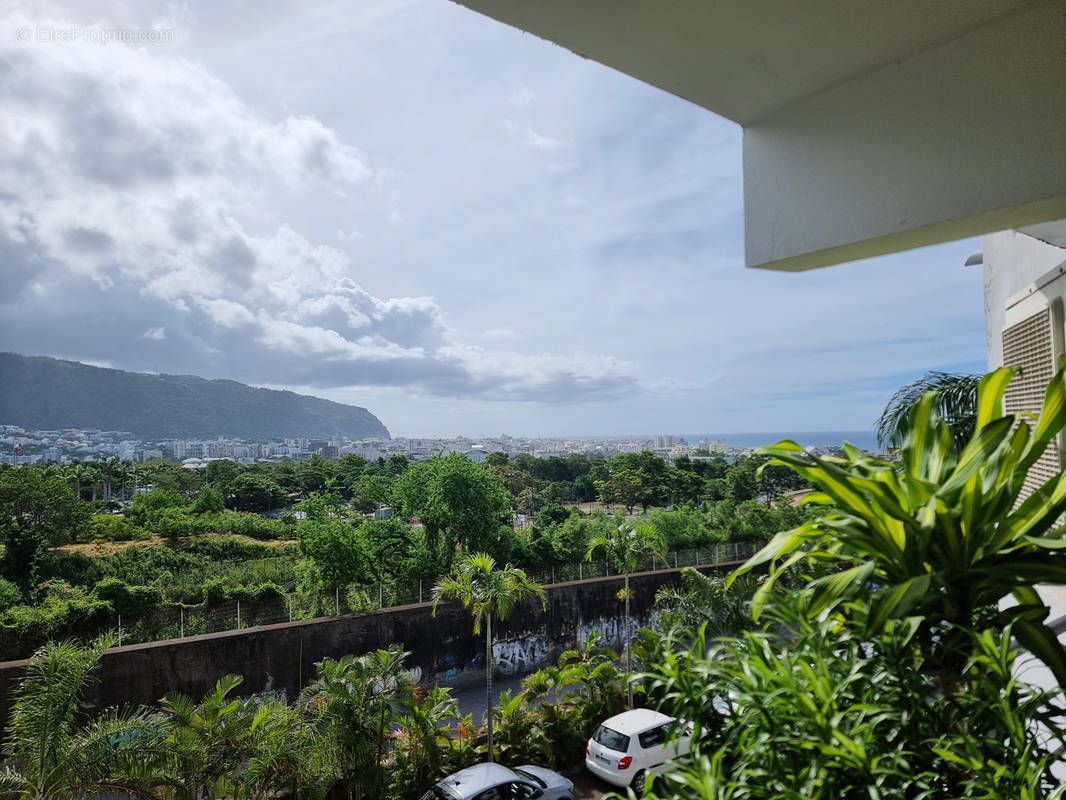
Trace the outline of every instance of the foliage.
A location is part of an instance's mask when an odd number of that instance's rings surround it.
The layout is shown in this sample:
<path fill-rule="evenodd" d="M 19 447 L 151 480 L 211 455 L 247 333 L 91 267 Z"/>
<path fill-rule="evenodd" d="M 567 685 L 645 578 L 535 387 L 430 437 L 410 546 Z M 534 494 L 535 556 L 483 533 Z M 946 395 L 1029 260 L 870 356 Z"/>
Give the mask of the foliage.
<path fill-rule="evenodd" d="M 156 514 L 167 508 L 183 508 L 187 502 L 185 495 L 178 490 L 157 488 L 137 494 L 131 502 L 125 507 L 124 516 L 134 524 L 145 526 L 154 526 Z"/>
<path fill-rule="evenodd" d="M 279 507 L 285 499 L 285 494 L 281 487 L 269 476 L 255 472 L 243 472 L 230 482 L 230 489 L 235 507 L 242 511 L 263 511 Z"/>
<path fill-rule="evenodd" d="M 111 609 L 108 603 L 96 597 L 81 587 L 72 586 L 61 580 L 53 580 L 44 583 L 38 601 L 32 605 L 14 605 L 0 614 L 0 653 L 23 652 L 41 645 L 51 639 L 62 639 L 80 635 L 85 631 L 100 630 Z"/>
<path fill-rule="evenodd" d="M 112 542 L 139 541 L 151 538 L 151 533 L 123 517 L 110 514 L 97 514 L 92 517 L 92 524 L 93 538 Z"/>
<path fill-rule="evenodd" d="M 207 483 L 200 491 L 191 509 L 193 514 L 218 513 L 225 510 L 224 498 L 220 490 Z"/>
<path fill-rule="evenodd" d="M 112 640 L 99 638 L 89 648 L 80 648 L 68 642 L 49 643 L 35 654 L 17 691 L 8 733 L 7 764 L 0 774 L 0 797 L 30 800 L 67 800 L 110 793 L 146 796 L 170 774 L 171 756 L 157 715 L 147 710 L 110 711 L 84 724 L 79 724 L 79 698 L 90 681 L 101 656 Z"/>
<path fill-rule="evenodd" d="M 507 620 L 518 603 L 528 598 L 539 598 L 542 608 L 546 608 L 544 588 L 528 578 L 524 571 L 510 564 L 497 570 L 495 560 L 488 554 L 478 553 L 465 556 L 459 561 L 454 574 L 441 578 L 433 590 L 433 615 L 442 600 L 457 600 L 473 612 L 473 632 L 479 635 L 484 621 L 486 629 L 486 699 L 489 761 L 494 760 L 492 674 L 494 669 L 492 653 L 492 619 Z"/>
<path fill-rule="evenodd" d="M 131 586 L 116 578 L 107 578 L 97 583 L 92 593 L 101 600 L 107 602 L 117 614 L 140 614 L 157 607 L 162 603 L 162 594 L 158 588 L 151 586 Z"/>
<path fill-rule="evenodd" d="M 659 613 L 659 627 L 668 630 L 686 631 L 690 634 L 702 628 L 706 637 L 712 638 L 737 635 L 752 626 L 749 604 L 760 582 L 753 576 L 745 576 L 736 581 L 731 588 L 727 587 L 727 578 L 715 575 L 706 575 L 693 568 L 682 568 L 680 586 L 665 586 L 656 593 L 655 605 Z"/>
<path fill-rule="evenodd" d="M 405 715 L 409 716 L 414 702 L 414 689 L 409 676 L 402 668 L 406 654 L 400 645 L 358 656 L 347 655 L 338 660 L 326 659 L 316 664 L 317 677 L 301 694 L 300 703 L 312 717 L 312 723 L 321 738 L 332 742 L 343 766 L 342 777 L 349 791 L 356 787 L 378 797 L 387 783 L 385 758 L 391 748 L 385 737 L 396 721 Z"/>
<path fill-rule="evenodd" d="M 655 557 L 662 557 L 663 544 L 661 534 L 650 523 L 635 527 L 625 524 L 621 524 L 616 527 L 591 539 L 588 544 L 587 559 L 591 562 L 597 553 L 601 553 L 613 566 L 616 572 L 625 573 L 624 587 L 620 595 L 625 605 L 625 660 L 627 672 L 632 672 L 632 653 L 630 604 L 631 598 L 629 574 Z M 630 685 L 629 694 L 629 705 L 633 706 L 633 691 Z"/>
<path fill-rule="evenodd" d="M 5 579 L 0 578 L 0 614 L 10 608 L 23 602 L 23 596 L 17 585 Z"/>
<path fill-rule="evenodd" d="M 17 584 L 26 595 L 36 592 L 39 563 L 45 548 L 70 541 L 78 529 L 88 523 L 88 507 L 79 501 L 67 483 L 60 478 L 35 469 L 11 469 L 0 472 L 0 541 L 4 546 L 3 568 L 7 578 Z"/>
<path fill-rule="evenodd" d="M 934 414 L 938 395 L 926 393 L 913 410 L 899 468 L 848 446 L 845 459 L 821 458 L 806 454 L 793 442 L 785 441 L 765 450 L 780 462 L 790 466 L 821 489 L 807 501 L 833 506 L 827 513 L 775 538 L 744 567 L 771 562 L 770 576 L 753 603 L 756 614 L 777 577 L 790 565 L 801 561 L 829 563 L 848 567 L 819 580 L 811 613 L 872 584 L 872 611 L 866 620 L 867 632 L 874 635 L 890 620 L 916 615 L 922 619 L 916 634 L 926 660 L 925 668 L 939 673 L 947 691 L 963 670 L 972 649 L 969 631 L 986 625 L 1000 631 L 1010 626 L 1020 642 L 1048 665 L 1062 685 L 1066 685 L 1066 654 L 1054 633 L 1043 622 L 1049 612 L 1032 585 L 1066 582 L 1066 537 L 1053 527 L 1066 508 L 1066 473 L 1054 476 L 1025 498 L 1022 489 L 1029 469 L 1066 422 L 1066 377 L 1061 369 L 1048 384 L 1042 414 L 1032 429 L 1028 420 L 1001 414 L 1003 394 L 1015 371 L 1004 367 L 982 377 L 978 394 L 977 430 L 963 449 L 956 451 L 948 423 Z M 1012 595 L 1018 605 L 998 612 L 998 602 Z"/>
<path fill-rule="evenodd" d="M 947 425 L 957 450 L 961 451 L 975 433 L 980 375 L 968 374 L 954 374 L 932 371 L 895 392 L 875 424 L 878 440 L 882 447 L 900 447 L 909 436 L 912 413 L 928 392 L 936 392 L 935 414 Z"/>
<path fill-rule="evenodd" d="M 311 559 L 316 569 L 316 582 L 319 587 L 332 588 L 366 580 L 369 573 L 369 560 L 363 540 L 357 528 L 349 523 L 337 520 L 308 523 L 299 527 L 299 540 L 300 552 Z"/>
<path fill-rule="evenodd" d="M 664 700 L 664 710 L 696 724 L 693 758 L 673 772 L 653 796 L 660 798 L 764 798 L 768 800 L 859 798 L 1040 798 L 1062 796 L 1049 769 L 1052 759 L 1047 731 L 1061 732 L 1062 709 L 1053 705 L 1056 696 L 1034 691 L 1017 682 L 1010 630 L 973 634 L 973 653 L 959 677 L 959 692 L 947 695 L 938 692 L 924 665 L 921 649 L 913 644 L 918 619 L 895 619 L 868 636 L 862 618 L 869 608 L 868 600 L 833 602 L 814 615 L 809 604 L 815 591 L 774 598 L 759 629 L 708 647 L 701 635 L 682 652 L 671 652 L 644 677 Z"/>
<path fill-rule="evenodd" d="M 442 568 L 447 569 L 456 548 L 473 552 L 478 550 L 499 551 L 501 525 L 510 530 L 510 502 L 505 486 L 499 478 L 461 454 L 452 455 L 416 463 L 397 480 L 395 490 L 405 516 L 420 518 L 425 528 L 428 542 L 440 555 Z"/>

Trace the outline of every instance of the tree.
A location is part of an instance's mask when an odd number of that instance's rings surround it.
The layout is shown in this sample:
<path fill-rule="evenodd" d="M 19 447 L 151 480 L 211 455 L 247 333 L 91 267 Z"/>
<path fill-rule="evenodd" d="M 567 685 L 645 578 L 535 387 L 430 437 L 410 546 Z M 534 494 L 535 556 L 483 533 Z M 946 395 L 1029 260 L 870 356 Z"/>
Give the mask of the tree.
<path fill-rule="evenodd" d="M 339 520 L 310 521 L 298 527 L 300 552 L 312 560 L 318 573 L 320 586 L 327 588 L 341 587 L 367 577 L 368 559 L 363 541 L 357 528 L 347 522 Z"/>
<path fill-rule="evenodd" d="M 338 749 L 345 782 L 349 789 L 368 790 L 370 797 L 379 797 L 385 784 L 384 760 L 393 724 L 409 714 L 414 703 L 414 685 L 402 665 L 407 654 L 398 644 L 360 656 L 347 655 L 338 660 L 326 659 L 316 664 L 317 677 L 302 693 L 300 703 L 310 713 L 322 738 L 331 742 Z"/>
<path fill-rule="evenodd" d="M 225 500 L 231 493 L 231 487 L 233 482 L 240 473 L 240 465 L 231 459 L 220 458 L 208 461 L 204 474 L 205 482 L 211 485 L 220 492 Z"/>
<path fill-rule="evenodd" d="M 1066 652 L 1045 620 L 1049 610 L 1033 587 L 1040 583 L 1066 584 L 1066 534 L 1055 525 L 1066 510 L 1066 471 L 1049 479 L 1026 497 L 1023 492 L 1028 472 L 1066 422 L 1066 379 L 1062 368 L 1048 384 L 1041 415 L 1032 428 L 1028 419 L 1001 414 L 1003 395 L 1016 370 L 1002 367 L 980 379 L 974 434 L 961 450 L 956 449 L 950 424 L 936 411 L 942 404 L 937 392 L 925 393 L 908 416 L 900 464 L 876 459 L 849 445 L 844 458 L 822 458 L 805 453 L 795 442 L 783 441 L 762 451 L 789 466 L 820 489 L 807 499 L 829 507 L 824 514 L 776 537 L 746 563 L 741 572 L 769 562 L 770 574 L 752 603 L 756 616 L 774 584 L 788 566 L 802 561 L 837 571 L 817 581 L 810 612 L 816 614 L 863 587 L 872 586 L 872 608 L 864 625 L 871 636 L 893 619 L 920 618 L 916 634 L 924 655 L 924 669 L 937 675 L 943 692 L 952 694 L 972 653 L 973 629 L 1011 630 L 1018 641 L 1046 664 L 1066 688 Z M 999 602 L 1012 595 L 1017 605 L 999 611 Z"/>
<path fill-rule="evenodd" d="M 908 436 L 912 411 L 927 393 L 935 391 L 937 397 L 935 412 L 947 425 L 956 448 L 960 451 L 971 438 L 975 430 L 978 387 L 982 376 L 971 374 L 954 374 L 932 371 L 915 381 L 902 387 L 894 393 L 875 425 L 879 444 L 883 447 L 901 447 Z"/>
<path fill-rule="evenodd" d="M 546 608 L 544 588 L 529 578 L 524 571 L 509 564 L 501 569 L 496 569 L 496 561 L 489 554 L 479 553 L 465 556 L 460 560 L 454 573 L 441 579 L 433 590 L 433 616 L 442 600 L 457 600 L 472 611 L 474 620 L 473 632 L 480 635 L 483 621 L 485 625 L 486 659 L 486 714 L 489 762 L 494 761 L 493 740 L 493 719 L 492 676 L 493 669 L 492 646 L 492 623 L 494 618 L 503 622 L 508 618 L 517 604 L 526 598 L 535 597 L 540 600 L 542 608 Z"/>
<path fill-rule="evenodd" d="M 215 688 L 198 704 L 182 694 L 172 694 L 163 699 L 161 706 L 169 729 L 167 743 L 177 759 L 175 795 L 177 800 L 208 800 L 239 795 L 236 776 L 244 762 L 255 754 L 251 729 L 252 718 L 256 713 L 255 700 L 248 698 L 233 699 L 229 695 L 243 682 L 240 675 L 225 675 L 217 681 Z"/>
<path fill-rule="evenodd" d="M 397 480 L 395 488 L 405 516 L 420 518 L 427 534 L 427 539 L 440 555 L 440 560 L 445 568 L 450 567 L 456 549 L 472 551 L 493 549 L 499 542 L 501 526 L 507 525 L 510 519 L 511 507 L 507 491 L 500 479 L 461 453 L 415 463 Z"/>
<path fill-rule="evenodd" d="M 219 513 L 225 510 L 224 502 L 222 492 L 212 484 L 205 484 L 201 489 L 192 507 L 192 513 L 196 514 L 213 513 Z"/>
<path fill-rule="evenodd" d="M 625 655 L 627 672 L 632 673 L 630 601 L 631 596 L 629 574 L 654 556 L 662 557 L 663 546 L 662 537 L 652 525 L 642 525 L 635 527 L 623 523 L 603 533 L 598 534 L 589 541 L 586 559 L 591 562 L 596 555 L 602 551 L 602 555 L 612 564 L 616 571 L 624 574 L 624 587 L 620 595 L 625 604 Z M 628 701 L 631 708 L 633 704 L 633 690 L 631 681 L 628 690 Z"/>
<path fill-rule="evenodd" d="M 71 541 L 79 529 L 89 524 L 89 511 L 66 482 L 57 476 L 49 476 L 34 467 L 21 467 L 0 472 L 0 540 L 5 546 L 4 567 L 8 577 L 20 586 L 28 598 L 36 589 L 38 565 L 46 547 L 59 545 Z"/>
<path fill-rule="evenodd" d="M 30 800 L 65 800 L 125 793 L 145 797 L 171 773 L 172 759 L 159 715 L 141 707 L 130 711 L 108 711 L 80 726 L 79 698 L 90 681 L 104 651 L 114 642 L 109 638 L 101 638 L 84 648 L 69 642 L 50 642 L 34 655 L 16 692 L 13 712 L 7 733 L 7 765 L 0 774 L 0 797 Z"/>
<path fill-rule="evenodd" d="M 266 475 L 253 472 L 244 472 L 236 477 L 231 484 L 231 489 L 236 507 L 241 510 L 252 511 L 265 511 L 278 506 L 284 499 L 284 493 L 279 485 L 273 479 Z"/>

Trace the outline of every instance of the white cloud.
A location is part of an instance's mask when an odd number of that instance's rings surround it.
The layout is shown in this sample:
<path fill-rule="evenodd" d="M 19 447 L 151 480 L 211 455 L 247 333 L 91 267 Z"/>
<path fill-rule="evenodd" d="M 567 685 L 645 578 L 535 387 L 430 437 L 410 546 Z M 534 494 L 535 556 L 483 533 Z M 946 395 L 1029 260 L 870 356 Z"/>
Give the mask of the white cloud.
<path fill-rule="evenodd" d="M 437 0 L 383 0 L 307 7 L 291 0 L 166 6 L 135 0 L 86 0 L 57 13 L 12 13 L 4 24 L 64 20 L 177 27 L 177 43 L 168 47 L 27 46 L 0 29 L 0 341 L 17 350 L 121 361 L 120 367 L 195 373 L 297 387 L 385 410 L 392 431 L 591 433 L 849 427 L 868 424 L 893 388 L 923 369 L 973 365 L 983 358 L 980 275 L 955 268 L 975 246 L 964 242 L 853 266 L 794 275 L 744 269 L 740 130 L 691 104 L 460 7 Z M 154 328 L 166 328 L 163 341 L 141 338 Z"/>
<path fill-rule="evenodd" d="M 45 25 L 40 18 L 14 16 L 0 33 L 0 99 L 6 112 L 0 123 L 0 232 L 11 257 L 4 266 L 15 278 L 5 302 L 16 305 L 31 287 L 40 302 L 55 302 L 83 278 L 97 287 L 97 312 L 121 314 L 103 309 L 134 291 L 160 320 L 139 338 L 173 347 L 146 351 L 139 359 L 161 370 L 187 366 L 189 348 L 216 365 L 229 358 L 234 375 L 252 381 L 272 379 L 280 372 L 298 373 L 302 382 L 317 386 L 395 385 L 431 393 L 571 401 L 603 396 L 635 382 L 626 365 L 611 359 L 574 360 L 548 354 L 534 356 L 470 348 L 457 338 L 436 300 L 426 296 L 376 297 L 354 281 L 351 257 L 332 246 L 316 243 L 270 209 L 273 196 L 290 194 L 342 203 L 380 202 L 393 224 L 402 216 L 388 201 L 389 170 L 377 174 L 364 154 L 315 116 L 300 114 L 274 121 L 250 109 L 226 83 L 202 65 L 169 51 L 75 42 L 59 47 L 28 47 L 9 34 L 19 25 Z M 361 235 L 353 226 L 336 232 L 341 243 L 354 243 Z M 536 139 L 535 146 L 553 149 L 549 139 Z"/>

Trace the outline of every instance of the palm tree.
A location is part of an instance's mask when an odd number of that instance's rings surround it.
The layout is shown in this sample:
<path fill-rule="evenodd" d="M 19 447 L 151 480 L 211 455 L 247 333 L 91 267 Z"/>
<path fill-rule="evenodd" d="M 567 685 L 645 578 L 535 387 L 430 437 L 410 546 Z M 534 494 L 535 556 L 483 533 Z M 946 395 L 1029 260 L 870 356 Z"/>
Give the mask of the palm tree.
<path fill-rule="evenodd" d="M 112 794 L 127 794 L 146 798 L 153 797 L 152 789 L 164 783 L 173 765 L 160 715 L 142 707 L 127 711 L 112 710 L 79 727 L 75 722 L 80 713 L 78 698 L 89 682 L 104 651 L 114 642 L 110 637 L 101 637 L 85 648 L 70 642 L 50 642 L 36 652 L 16 693 L 12 717 L 7 732 L 7 765 L 0 773 L 0 796 L 6 800 L 63 800 Z"/>
<path fill-rule="evenodd" d="M 486 712 L 488 760 L 494 761 L 493 739 L 492 656 L 492 623 L 494 618 L 503 622 L 508 618 L 517 604 L 526 598 L 536 597 L 541 601 L 542 608 L 546 608 L 544 588 L 528 577 L 524 571 L 510 564 L 498 570 L 494 558 L 486 553 L 466 554 L 459 562 L 453 574 L 441 579 L 433 590 L 433 616 L 441 600 L 458 600 L 472 611 L 474 619 L 473 631 L 476 636 L 481 632 L 482 622 L 485 622 L 486 662 Z"/>
<path fill-rule="evenodd" d="M 398 644 L 360 656 L 347 655 L 338 660 L 326 659 L 317 664 L 318 676 L 302 693 L 301 704 L 313 716 L 321 738 L 332 741 L 342 766 L 347 793 L 351 797 L 353 787 L 360 795 L 365 788 L 371 797 L 379 796 L 384 785 L 383 765 L 386 745 L 393 723 L 409 713 L 414 701 L 414 685 L 402 664 L 407 654 Z M 364 785 L 369 774 L 370 786 Z"/>
<path fill-rule="evenodd" d="M 418 792 L 431 784 L 446 772 L 446 758 L 451 742 L 450 732 L 453 723 L 460 720 L 457 701 L 446 687 L 433 687 L 398 720 L 397 754 L 400 767 L 407 765 L 406 775 L 410 786 Z"/>
<path fill-rule="evenodd" d="M 954 374 L 930 371 L 917 380 L 898 389 L 889 401 L 875 425 L 879 444 L 883 447 L 902 447 L 910 432 L 912 411 L 928 392 L 937 392 L 935 414 L 948 425 L 956 449 L 960 451 L 974 434 L 977 409 L 977 393 L 981 376 L 973 374 Z"/>
<path fill-rule="evenodd" d="M 586 559 L 591 562 L 600 550 L 616 570 L 624 574 L 624 587 L 619 596 L 625 601 L 625 655 L 627 672 L 632 675 L 630 600 L 631 596 L 629 578 L 631 573 L 654 556 L 662 557 L 664 547 L 661 535 L 650 523 L 634 527 L 623 523 L 606 533 L 600 534 L 591 539 L 588 545 Z M 633 707 L 633 689 L 631 680 L 628 686 L 627 695 L 629 707 Z"/>
<path fill-rule="evenodd" d="M 247 744 L 251 713 L 248 700 L 233 699 L 228 696 L 243 680 L 240 675 L 226 675 L 218 680 L 214 689 L 199 704 L 181 694 L 169 695 L 161 703 L 169 729 L 168 742 L 180 763 L 175 791 L 176 800 L 197 800 L 225 796 L 233 792 L 233 776 L 243 759 L 252 754 Z"/>

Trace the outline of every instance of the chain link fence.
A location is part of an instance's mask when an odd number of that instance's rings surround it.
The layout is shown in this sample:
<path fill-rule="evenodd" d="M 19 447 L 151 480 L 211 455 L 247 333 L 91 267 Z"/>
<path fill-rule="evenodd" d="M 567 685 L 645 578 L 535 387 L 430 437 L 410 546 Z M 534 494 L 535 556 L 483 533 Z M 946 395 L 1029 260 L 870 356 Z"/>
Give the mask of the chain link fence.
<path fill-rule="evenodd" d="M 309 592 L 295 592 L 251 600 L 227 600 L 208 606 L 169 606 L 134 617 L 118 616 L 112 629 L 117 629 L 122 645 L 236 630 L 270 624 L 331 617 L 430 601 L 434 582 L 429 579 L 410 583 L 391 581 L 368 585 L 352 585 Z M 746 559 L 757 551 L 758 546 L 748 542 L 733 542 L 696 549 L 675 551 L 651 558 L 633 572 L 651 571 L 732 563 Z M 530 578 L 543 585 L 611 576 L 617 574 L 605 560 L 595 560 L 525 571 Z"/>
<path fill-rule="evenodd" d="M 167 605 L 136 615 L 121 615 L 97 611 L 70 622 L 59 631 L 28 631 L 0 630 L 0 659 L 26 658 L 47 638 L 88 638 L 109 631 L 116 632 L 120 644 L 134 644 L 244 629 L 263 625 L 324 618 L 431 601 L 434 579 L 416 582 L 389 581 L 368 585 L 353 585 L 307 592 L 272 593 L 253 599 L 238 600 L 232 599 L 192 605 Z M 752 543 L 723 543 L 709 547 L 672 552 L 650 559 L 633 572 L 673 569 L 681 567 L 735 563 L 751 556 L 758 547 Z M 543 585 L 611 576 L 617 574 L 605 560 L 595 560 L 525 571 L 530 578 Z"/>

